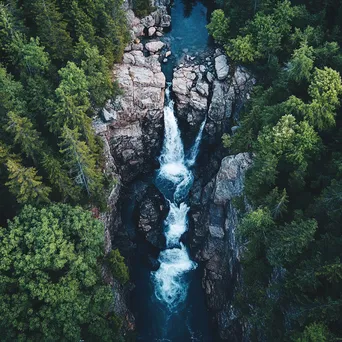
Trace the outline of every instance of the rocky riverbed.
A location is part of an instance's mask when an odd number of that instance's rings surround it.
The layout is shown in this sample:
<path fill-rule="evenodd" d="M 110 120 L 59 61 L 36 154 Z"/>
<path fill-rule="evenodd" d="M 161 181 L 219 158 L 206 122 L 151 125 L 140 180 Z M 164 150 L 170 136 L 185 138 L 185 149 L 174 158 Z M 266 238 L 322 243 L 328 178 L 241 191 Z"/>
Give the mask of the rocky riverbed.
<path fill-rule="evenodd" d="M 195 179 L 189 200 L 191 204 L 189 242 L 192 256 L 203 266 L 202 283 L 208 308 L 220 339 L 235 341 L 241 332 L 241 326 L 234 319 L 234 309 L 230 303 L 238 280 L 240 247 L 236 241 L 236 229 L 239 218 L 238 210 L 233 206 L 233 199 L 242 196 L 244 175 L 252 162 L 248 153 L 229 157 L 221 145 L 222 133 L 232 134 L 238 129 L 240 108 L 249 97 L 249 93 L 255 81 L 243 67 L 233 68 L 220 48 L 208 48 L 199 55 L 185 50 L 173 69 L 172 86 L 177 116 L 183 126 L 183 133 L 192 139 L 197 133 L 202 123 L 206 120 L 203 134 L 202 149 L 198 164 L 194 170 Z M 154 12 L 145 18 L 139 19 L 134 15 L 129 2 L 125 3 L 132 41 L 126 48 L 122 62 L 113 67 L 113 75 L 123 93 L 113 102 L 109 100 L 100 117 L 94 120 L 94 128 L 104 141 L 107 173 L 117 179 L 108 198 L 109 211 L 102 215 L 106 228 L 106 252 L 118 247 L 130 263 L 135 252 L 139 236 L 150 246 L 146 256 L 147 266 L 152 270 L 158 269 L 157 253 L 166 246 L 161 224 L 166 216 L 167 206 L 163 197 L 151 182 L 145 180 L 158 166 L 157 157 L 160 151 L 163 139 L 163 116 L 166 81 L 162 66 L 170 62 L 166 60 L 172 53 L 172 45 L 168 39 L 164 39 L 165 28 L 171 26 L 171 18 L 167 10 L 168 1 L 158 1 Z M 128 308 L 130 287 L 122 288 L 112 279 L 108 279 L 118 293 L 116 306 L 118 313 L 126 318 L 125 323 L 126 330 L 134 329 L 134 318 Z M 133 198 L 131 215 L 135 223 L 128 229 L 121 218 L 123 207 Z"/>

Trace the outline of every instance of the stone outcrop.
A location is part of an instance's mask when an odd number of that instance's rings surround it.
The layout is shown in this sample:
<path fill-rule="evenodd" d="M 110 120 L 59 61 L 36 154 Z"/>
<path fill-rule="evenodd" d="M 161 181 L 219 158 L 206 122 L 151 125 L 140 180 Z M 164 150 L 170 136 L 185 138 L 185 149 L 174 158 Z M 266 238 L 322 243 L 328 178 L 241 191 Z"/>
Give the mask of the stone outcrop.
<path fill-rule="evenodd" d="M 155 247 L 159 249 L 164 249 L 166 244 L 165 237 L 161 229 L 163 220 L 162 212 L 164 205 L 164 200 L 161 194 L 157 191 L 154 186 L 150 187 L 142 200 L 139 205 L 139 209 L 140 215 L 138 225 L 139 230 L 144 234 L 146 240 L 150 243 Z"/>
<path fill-rule="evenodd" d="M 216 73 L 218 80 L 222 81 L 223 80 L 227 77 L 229 72 L 229 68 L 226 55 L 220 55 L 215 58 L 215 67 Z"/>
<path fill-rule="evenodd" d="M 171 25 L 171 18 L 167 11 L 167 5 L 157 5 L 156 10 L 144 18 L 140 18 L 136 17 L 132 9 L 132 4 L 127 0 L 125 5 L 126 11 L 127 20 L 130 32 L 131 39 L 133 40 L 137 37 L 146 36 L 151 37 L 155 35 L 158 36 L 162 36 L 163 30 Z M 163 1 L 166 3 L 168 1 Z"/>
<path fill-rule="evenodd" d="M 242 195 L 245 173 L 252 163 L 251 156 L 246 153 L 225 157 L 222 161 L 221 166 L 216 176 L 200 189 L 196 196 L 191 199 L 195 204 L 195 208 L 191 214 L 194 222 L 193 241 L 197 244 L 197 248 L 193 246 L 193 250 L 197 250 L 196 256 L 197 260 L 204 263 L 203 285 L 206 295 L 208 307 L 213 313 L 221 339 L 227 339 L 238 335 L 236 331 L 231 331 L 238 328 L 236 322 L 232 322 L 233 312 L 230 304 L 232 292 L 234 288 L 234 282 L 238 278 L 239 270 L 240 249 L 236 240 L 236 230 L 239 220 L 239 213 L 232 203 L 233 199 Z"/>
<path fill-rule="evenodd" d="M 159 52 L 165 45 L 163 42 L 159 41 L 152 41 L 147 43 L 146 43 L 145 47 L 149 52 L 154 53 Z"/>
<path fill-rule="evenodd" d="M 174 69 L 173 90 L 176 96 L 176 105 L 178 116 L 189 124 L 191 130 L 197 131 L 206 114 L 207 114 L 207 120 L 205 130 L 212 142 L 218 141 L 221 137 L 223 133 L 229 131 L 234 121 L 238 121 L 238 115 L 242 105 L 249 96 L 250 91 L 255 82 L 252 76 L 242 67 L 238 67 L 234 70 L 229 68 L 227 57 L 218 49 L 214 52 L 209 51 L 202 56 L 193 57 L 185 54 L 181 63 L 178 67 Z"/>
<path fill-rule="evenodd" d="M 116 98 L 115 102 L 109 101 L 104 109 L 107 118 L 112 119 L 107 123 L 108 135 L 110 138 L 111 150 L 123 181 L 130 181 L 139 174 L 149 169 L 145 165 L 153 166 L 153 158 L 159 149 L 161 141 L 160 136 L 162 133 L 162 121 L 164 102 L 165 77 L 161 70 L 161 66 L 156 55 L 145 57 L 142 51 L 138 50 L 133 50 L 124 54 L 123 63 L 114 66 L 113 75 L 123 93 Z"/>

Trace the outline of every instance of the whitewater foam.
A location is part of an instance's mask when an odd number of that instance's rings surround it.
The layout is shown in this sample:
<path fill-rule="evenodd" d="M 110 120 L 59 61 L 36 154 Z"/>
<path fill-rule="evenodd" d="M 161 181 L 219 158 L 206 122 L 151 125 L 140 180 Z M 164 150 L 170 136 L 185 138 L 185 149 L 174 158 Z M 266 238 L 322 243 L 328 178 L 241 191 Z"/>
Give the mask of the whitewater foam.
<path fill-rule="evenodd" d="M 186 299 L 189 284 L 186 275 L 197 267 L 196 263 L 190 259 L 186 246 L 181 242 L 181 238 L 188 228 L 188 222 L 187 215 L 189 208 L 185 202 L 187 196 L 193 183 L 193 175 L 190 169 L 196 161 L 205 123 L 202 123 L 201 128 L 187 159 L 185 159 L 184 148 L 176 117 L 174 115 L 174 104 L 170 97 L 169 87 L 166 91 L 166 96 L 167 104 L 164 109 L 164 116 L 165 132 L 162 152 L 159 158 L 160 168 L 157 172 L 156 183 L 161 192 L 165 193 L 164 187 L 171 183 L 173 191 L 173 200 L 169 201 L 170 205 L 170 211 L 164 223 L 165 227 L 166 249 L 159 254 L 160 268 L 152 274 L 156 298 L 163 303 L 172 311 L 182 302 Z"/>

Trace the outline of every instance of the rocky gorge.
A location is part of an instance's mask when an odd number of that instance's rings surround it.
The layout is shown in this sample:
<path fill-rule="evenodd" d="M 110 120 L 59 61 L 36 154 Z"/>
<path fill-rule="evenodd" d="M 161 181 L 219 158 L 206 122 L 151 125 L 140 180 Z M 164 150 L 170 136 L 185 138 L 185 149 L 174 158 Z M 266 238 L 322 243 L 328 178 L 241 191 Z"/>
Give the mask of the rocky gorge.
<path fill-rule="evenodd" d="M 200 264 L 201 282 L 212 323 L 217 329 L 219 335 L 212 338 L 239 342 L 243 327 L 235 319 L 235 314 L 231 302 L 239 277 L 239 260 L 241 249 L 237 242 L 236 235 L 239 213 L 233 202 L 242 195 L 244 175 L 252 163 L 251 156 L 244 154 L 228 156 L 221 143 L 223 133 L 233 134 L 238 129 L 239 113 L 255 81 L 244 68 L 231 66 L 224 53 L 219 48 L 207 47 L 203 53 L 197 55 L 191 51 L 184 51 L 173 66 L 172 85 L 176 114 L 186 139 L 193 140 L 203 123 L 202 151 L 194 170 L 194 183 L 189 196 L 189 215 L 190 227 L 186 235 L 192 257 Z M 140 19 L 135 16 L 129 0 L 125 4 L 132 42 L 126 47 L 122 62 L 113 67 L 113 77 L 118 83 L 122 93 L 113 101 L 108 101 L 101 117 L 94 120 L 94 129 L 104 142 L 106 166 L 105 172 L 116 179 L 108 198 L 108 211 L 101 216 L 106 228 L 106 252 L 118 247 L 132 270 L 134 266 L 134 256 L 142 243 L 146 246 L 143 264 L 149 271 L 158 269 L 159 265 L 157 258 L 159 251 L 165 247 L 165 238 L 163 234 L 163 223 L 169 205 L 150 179 L 158 164 L 157 157 L 162 147 L 164 124 L 163 120 L 166 83 L 167 75 L 162 71 L 173 51 L 172 44 L 165 33 L 172 23 L 168 9 L 169 1 L 155 1 L 156 10 L 148 16 Z M 130 297 L 132 286 L 122 287 L 111 278 L 107 280 L 115 289 L 116 297 L 115 310 L 124 318 L 124 329 L 128 331 L 136 328 Z M 129 202 L 129 210 L 125 208 Z"/>

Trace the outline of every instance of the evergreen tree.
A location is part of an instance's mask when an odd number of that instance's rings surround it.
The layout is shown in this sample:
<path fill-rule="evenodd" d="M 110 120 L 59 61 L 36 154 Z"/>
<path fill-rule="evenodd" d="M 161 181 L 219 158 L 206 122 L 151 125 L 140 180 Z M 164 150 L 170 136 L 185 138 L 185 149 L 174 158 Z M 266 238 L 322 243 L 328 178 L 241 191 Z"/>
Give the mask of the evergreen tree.
<path fill-rule="evenodd" d="M 104 228 L 101 222 L 92 218 L 90 213 L 78 207 L 72 207 L 68 205 L 56 204 L 41 209 L 26 205 L 19 215 L 4 228 L 0 229 L 0 257 L 2 261 L 0 267 L 0 332 L 2 341 L 24 340 L 29 341 L 78 341 L 82 339 L 92 341 L 115 341 L 119 340 L 116 316 L 109 312 L 113 301 L 113 295 L 110 288 L 102 283 L 100 268 L 98 262 L 103 255 Z"/>
<path fill-rule="evenodd" d="M 37 175 L 37 170 L 32 167 L 25 167 L 17 161 L 8 158 L 6 164 L 9 176 L 8 177 L 8 181 L 6 184 L 10 190 L 16 198 L 18 203 L 25 204 L 30 204 L 43 203 L 49 202 L 49 194 L 51 189 L 42 183 L 42 177 Z"/>
<path fill-rule="evenodd" d="M 84 188 L 88 196 L 96 197 L 98 193 L 102 191 L 102 179 L 100 171 L 97 168 L 95 159 L 86 143 L 80 140 L 80 135 L 76 129 L 72 130 L 65 126 L 62 135 L 62 141 L 60 145 L 61 149 L 60 151 L 64 156 L 66 162 L 66 166 L 69 168 L 69 172 L 73 175 L 75 182 Z"/>

